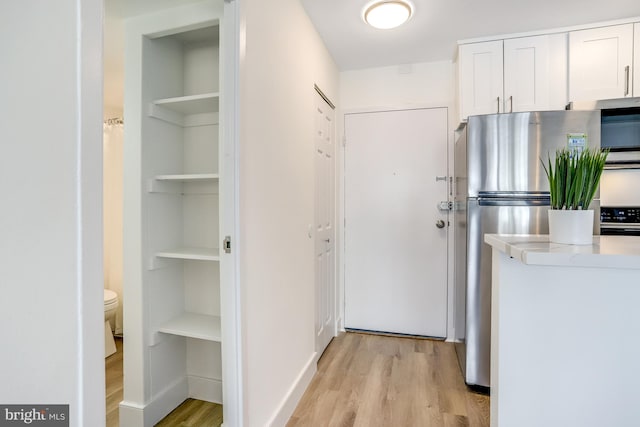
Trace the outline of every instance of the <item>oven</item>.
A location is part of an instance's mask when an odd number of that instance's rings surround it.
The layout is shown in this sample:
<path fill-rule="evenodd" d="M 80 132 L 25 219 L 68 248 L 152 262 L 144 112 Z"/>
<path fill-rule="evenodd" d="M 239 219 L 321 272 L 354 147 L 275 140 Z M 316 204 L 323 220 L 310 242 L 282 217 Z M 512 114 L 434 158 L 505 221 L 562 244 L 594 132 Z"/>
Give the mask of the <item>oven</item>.
<path fill-rule="evenodd" d="M 615 235 L 640 236 L 640 206 L 635 207 L 601 207 L 601 214 L 600 231 L 601 235 Z"/>
<path fill-rule="evenodd" d="M 604 169 L 600 183 L 600 202 L 601 210 L 600 214 L 601 224 L 600 230 L 602 235 L 640 235 L 640 190 L 640 168 L 628 167 L 609 168 Z"/>

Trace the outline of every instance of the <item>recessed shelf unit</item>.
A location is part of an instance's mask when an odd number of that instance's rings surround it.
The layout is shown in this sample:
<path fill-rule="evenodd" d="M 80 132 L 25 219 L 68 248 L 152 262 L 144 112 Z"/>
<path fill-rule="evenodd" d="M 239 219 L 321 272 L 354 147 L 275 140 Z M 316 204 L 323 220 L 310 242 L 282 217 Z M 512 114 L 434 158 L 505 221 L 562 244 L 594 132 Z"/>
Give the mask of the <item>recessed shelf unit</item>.
<path fill-rule="evenodd" d="M 166 11 L 167 26 L 158 27 L 156 19 L 148 18 L 158 30 L 151 35 L 135 32 L 128 38 L 134 46 L 141 44 L 134 64 L 136 68 L 132 93 L 140 92 L 128 109 L 143 113 L 132 144 L 138 144 L 140 165 L 135 168 L 137 183 L 143 182 L 139 200 L 141 224 L 139 241 L 142 248 L 141 294 L 144 298 L 140 310 L 146 311 L 140 322 L 147 339 L 139 353 L 149 355 L 139 359 L 145 362 L 135 370 L 150 387 L 138 400 L 163 416 L 188 397 L 222 404 L 222 370 L 220 289 L 224 287 L 220 275 L 220 203 L 219 185 L 220 131 L 220 99 L 219 90 L 220 46 L 219 5 L 204 14 L 204 0 L 193 11 L 190 6 L 184 6 L 185 14 Z M 146 31 L 147 24 L 140 26 Z"/>
<path fill-rule="evenodd" d="M 195 313 L 186 312 L 179 316 L 165 323 L 159 328 L 159 332 L 175 335 L 217 342 L 221 342 L 221 326 L 220 317 Z"/>

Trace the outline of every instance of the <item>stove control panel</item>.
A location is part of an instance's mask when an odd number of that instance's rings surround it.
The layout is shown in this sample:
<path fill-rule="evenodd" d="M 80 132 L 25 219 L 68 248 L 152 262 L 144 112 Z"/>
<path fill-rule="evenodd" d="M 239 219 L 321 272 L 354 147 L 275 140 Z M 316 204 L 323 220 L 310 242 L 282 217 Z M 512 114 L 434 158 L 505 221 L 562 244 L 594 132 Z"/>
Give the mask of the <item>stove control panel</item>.
<path fill-rule="evenodd" d="M 634 223 L 640 223 L 640 207 L 601 207 L 601 223 L 625 224 Z"/>

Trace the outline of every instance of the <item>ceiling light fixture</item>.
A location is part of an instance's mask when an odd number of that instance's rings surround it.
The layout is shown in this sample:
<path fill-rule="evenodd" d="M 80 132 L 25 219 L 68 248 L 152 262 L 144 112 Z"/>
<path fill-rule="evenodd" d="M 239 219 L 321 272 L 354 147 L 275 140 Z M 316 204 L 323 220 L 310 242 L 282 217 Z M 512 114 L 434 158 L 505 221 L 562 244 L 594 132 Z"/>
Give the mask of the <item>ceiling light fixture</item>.
<path fill-rule="evenodd" d="M 408 2 L 396 0 L 394 1 L 379 1 L 372 4 L 365 8 L 363 16 L 366 23 L 377 29 L 389 29 L 397 27 L 405 23 L 411 16 L 413 12 L 413 8 Z"/>

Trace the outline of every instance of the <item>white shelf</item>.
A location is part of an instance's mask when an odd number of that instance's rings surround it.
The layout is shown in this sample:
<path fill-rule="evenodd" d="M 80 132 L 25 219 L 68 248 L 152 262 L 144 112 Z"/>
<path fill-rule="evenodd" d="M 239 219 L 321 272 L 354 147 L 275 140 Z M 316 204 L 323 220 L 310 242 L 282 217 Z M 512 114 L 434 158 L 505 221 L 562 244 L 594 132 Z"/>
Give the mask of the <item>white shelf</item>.
<path fill-rule="evenodd" d="M 159 106 L 184 115 L 188 115 L 206 113 L 217 112 L 219 109 L 219 93 L 207 93 L 205 94 L 193 95 L 169 98 L 161 99 L 153 101 L 153 105 Z"/>
<path fill-rule="evenodd" d="M 174 175 L 159 175 L 155 177 L 156 180 L 163 181 L 193 182 L 202 181 L 214 181 L 219 179 L 219 174 L 176 174 Z"/>
<path fill-rule="evenodd" d="M 210 261 L 220 261 L 219 252 L 218 248 L 204 248 L 183 247 L 156 253 L 156 257 L 165 258 Z"/>
<path fill-rule="evenodd" d="M 218 189 L 217 185 L 219 180 L 219 175 L 214 173 L 208 174 L 175 174 L 157 175 L 147 181 L 147 191 L 151 193 L 191 194 L 209 194 L 213 195 L 218 194 Z"/>
<path fill-rule="evenodd" d="M 185 312 L 182 315 L 167 322 L 160 327 L 159 331 L 164 333 L 217 342 L 221 342 L 221 332 L 220 317 L 216 316 Z"/>
<path fill-rule="evenodd" d="M 205 94 L 194 95 L 154 100 L 148 106 L 148 116 L 183 127 L 196 126 L 200 126 L 210 124 L 214 124 L 218 122 L 219 103 L 219 93 L 207 93 Z"/>

